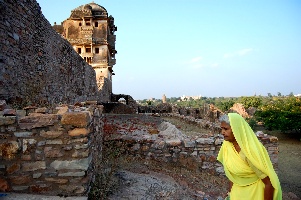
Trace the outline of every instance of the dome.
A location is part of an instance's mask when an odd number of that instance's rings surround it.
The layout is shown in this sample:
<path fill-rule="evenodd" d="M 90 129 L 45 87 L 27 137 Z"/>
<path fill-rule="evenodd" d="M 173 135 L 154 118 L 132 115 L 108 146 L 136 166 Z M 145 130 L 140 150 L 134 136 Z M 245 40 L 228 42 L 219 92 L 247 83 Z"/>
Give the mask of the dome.
<path fill-rule="evenodd" d="M 92 10 L 92 6 L 91 6 L 88 4 L 86 4 L 83 9 L 86 10 Z"/>
<path fill-rule="evenodd" d="M 78 7 L 71 11 L 79 11 L 88 10 L 92 10 L 92 12 L 97 11 L 99 12 L 100 11 L 107 13 L 107 10 L 103 7 L 93 2 L 88 4 L 82 5 Z"/>
<path fill-rule="evenodd" d="M 82 5 L 76 8 L 71 11 L 71 15 L 70 18 L 82 18 L 84 16 L 88 16 L 92 17 L 93 16 L 95 17 L 106 18 L 108 17 L 107 10 L 103 7 L 93 2 L 88 4 Z"/>

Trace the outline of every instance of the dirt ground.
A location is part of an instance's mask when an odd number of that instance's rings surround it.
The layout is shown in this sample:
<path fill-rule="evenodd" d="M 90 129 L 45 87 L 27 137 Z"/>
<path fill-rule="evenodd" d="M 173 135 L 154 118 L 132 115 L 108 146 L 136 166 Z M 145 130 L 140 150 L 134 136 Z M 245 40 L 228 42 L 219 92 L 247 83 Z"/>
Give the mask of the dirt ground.
<path fill-rule="evenodd" d="M 140 159 L 139 157 L 134 157 L 124 156 L 119 158 L 119 168 L 115 175 L 118 183 L 109 199 L 161 199 L 168 200 L 179 199 L 222 200 L 228 190 L 228 179 L 224 176 L 215 176 L 202 172 L 202 173 L 192 171 L 165 163 L 158 163 L 154 161 Z M 264 131 L 265 133 L 277 136 L 279 140 L 279 147 L 278 174 L 282 187 L 284 200 L 296 200 L 301 199 L 301 168 L 300 164 L 301 156 L 301 142 L 299 138 L 294 137 L 276 132 L 272 132 Z M 198 127 L 173 118 L 162 118 L 166 121 L 170 122 L 187 135 L 194 136 L 202 133 L 206 133 L 206 130 L 202 130 Z"/>

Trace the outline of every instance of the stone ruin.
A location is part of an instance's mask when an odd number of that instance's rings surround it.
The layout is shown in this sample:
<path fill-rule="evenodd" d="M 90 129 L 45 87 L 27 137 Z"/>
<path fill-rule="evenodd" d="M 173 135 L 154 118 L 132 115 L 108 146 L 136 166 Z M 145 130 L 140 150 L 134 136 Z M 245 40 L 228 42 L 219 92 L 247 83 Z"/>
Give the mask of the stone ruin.
<path fill-rule="evenodd" d="M 136 113 L 142 110 L 130 96 L 108 94 L 107 90 L 99 90 L 94 69 L 84 61 L 67 41 L 55 32 L 43 15 L 36 0 L 0 1 L 1 18 L 0 25 L 0 71 L 0 106 L 0 175 L 8 181 L 13 192 L 36 193 L 65 196 L 81 195 L 87 195 L 96 173 L 100 170 L 101 154 L 104 134 L 106 135 L 110 125 L 104 117 L 104 113 Z M 143 128 L 135 128 L 136 122 L 132 124 L 127 122 L 128 131 L 116 124 L 111 124 L 115 131 L 113 137 L 106 139 L 126 144 L 127 150 L 132 155 L 138 154 L 147 159 L 153 159 L 161 162 L 176 163 L 194 170 L 207 170 L 211 173 L 222 173 L 220 164 L 216 162 L 215 157 L 222 142 L 217 133 L 196 138 L 187 138 L 176 129 L 172 124 L 165 123 L 146 132 Z M 199 109 L 181 109 L 166 104 L 149 109 L 152 113 L 162 113 L 188 121 L 209 129 L 214 133 L 219 130 L 213 121 L 220 115 L 219 111 L 207 105 Z M 260 135 L 272 158 L 277 158 L 278 147 L 277 138 Z M 113 98 L 116 103 L 120 98 L 124 98 L 129 106 L 117 104 L 110 108 L 100 104 L 110 103 Z M 144 114 L 137 114 L 139 120 Z"/>

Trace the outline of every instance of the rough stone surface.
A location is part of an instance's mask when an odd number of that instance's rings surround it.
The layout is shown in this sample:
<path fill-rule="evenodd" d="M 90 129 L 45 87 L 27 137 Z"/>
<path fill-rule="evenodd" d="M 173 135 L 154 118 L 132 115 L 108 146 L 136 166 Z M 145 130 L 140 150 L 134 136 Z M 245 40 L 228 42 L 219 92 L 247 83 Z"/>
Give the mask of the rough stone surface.
<path fill-rule="evenodd" d="M 0 6 L 1 16 L 5 16 L 0 25 L 0 50 L 1 48 L 0 57 L 1 70 L 0 77 L 0 98 L 21 107 L 26 106 L 30 103 L 49 105 L 55 103 L 73 103 L 88 100 L 102 100 L 98 96 L 99 92 L 97 87 L 95 70 L 83 60 L 74 50 L 70 43 L 57 34 L 50 24 L 41 12 L 41 8 L 35 0 L 13 0 L 11 1 L 1 1 Z"/>

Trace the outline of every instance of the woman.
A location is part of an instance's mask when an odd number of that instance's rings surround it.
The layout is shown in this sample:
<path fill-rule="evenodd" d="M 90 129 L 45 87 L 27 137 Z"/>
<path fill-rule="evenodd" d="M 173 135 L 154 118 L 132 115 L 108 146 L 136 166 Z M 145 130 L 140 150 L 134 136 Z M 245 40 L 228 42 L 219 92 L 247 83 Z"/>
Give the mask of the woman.
<path fill-rule="evenodd" d="M 265 148 L 254 133 L 246 121 L 237 113 L 229 113 L 228 115 L 224 115 L 220 117 L 222 132 L 224 137 L 224 141 L 218 155 L 217 160 L 223 164 L 225 173 L 230 181 L 230 191 L 229 196 L 231 200 L 277 200 L 282 199 L 282 193 L 280 183 L 277 175 L 274 170 L 268 154 Z"/>

